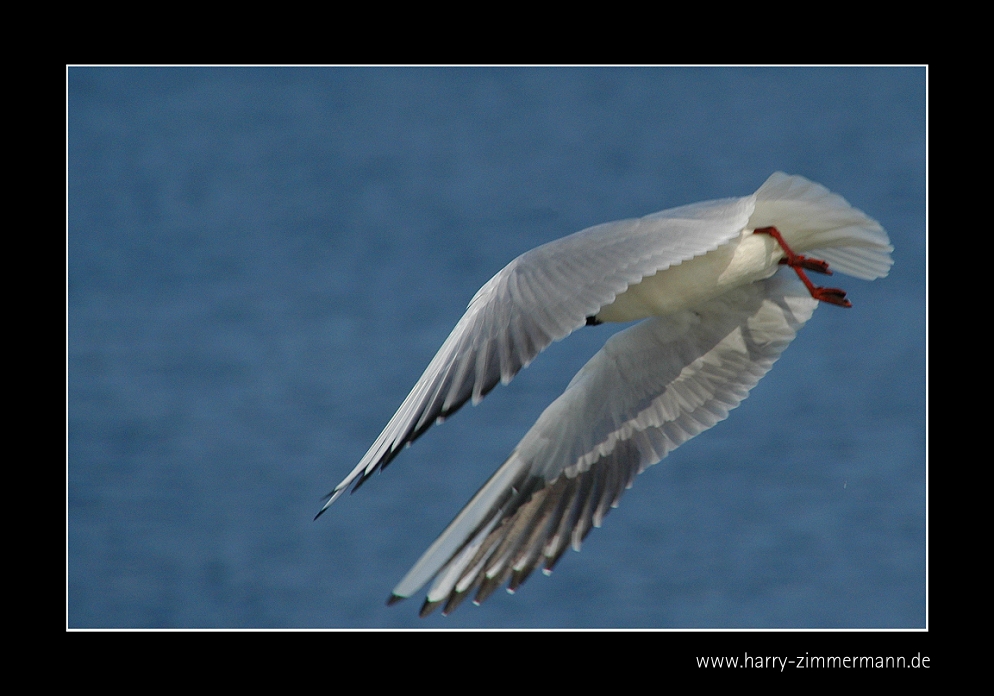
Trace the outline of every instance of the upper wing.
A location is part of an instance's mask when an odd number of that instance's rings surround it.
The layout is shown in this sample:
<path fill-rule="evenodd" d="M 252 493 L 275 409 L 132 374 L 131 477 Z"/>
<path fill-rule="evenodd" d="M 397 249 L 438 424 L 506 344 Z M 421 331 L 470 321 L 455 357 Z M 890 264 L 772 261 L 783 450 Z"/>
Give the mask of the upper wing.
<path fill-rule="evenodd" d="M 409 596 L 435 577 L 422 610 L 423 616 L 444 601 L 449 612 L 474 589 L 478 603 L 507 580 L 511 592 L 541 563 L 548 572 L 569 545 L 577 549 L 592 526 L 598 526 L 639 472 L 660 460 L 673 448 L 725 418 L 774 363 L 818 304 L 792 274 L 779 273 L 769 279 L 736 289 L 695 309 L 647 320 L 614 336 L 578 373 L 562 395 L 548 407 L 507 460 L 446 529 L 393 591 L 393 600 Z"/>
<path fill-rule="evenodd" d="M 754 195 L 687 205 L 640 218 L 598 225 L 531 250 L 511 262 L 476 293 L 467 310 L 401 406 L 352 472 L 333 490 L 321 513 L 352 484 L 357 488 L 376 470 L 387 465 L 405 445 L 409 444 L 436 422 L 460 408 L 471 397 L 475 404 L 500 381 L 506 383 L 552 341 L 564 338 L 630 285 L 649 275 L 710 251 L 732 240 L 743 229 L 755 205 Z"/>

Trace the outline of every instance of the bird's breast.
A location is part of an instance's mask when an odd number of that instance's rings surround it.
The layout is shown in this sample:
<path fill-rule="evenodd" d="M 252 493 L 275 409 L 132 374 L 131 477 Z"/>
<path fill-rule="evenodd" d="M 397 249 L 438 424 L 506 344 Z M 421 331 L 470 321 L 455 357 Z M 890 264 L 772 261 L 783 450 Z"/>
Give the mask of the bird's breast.
<path fill-rule="evenodd" d="M 596 315 L 597 320 L 605 322 L 629 322 L 653 316 L 660 316 L 691 308 L 742 285 L 769 277 L 774 273 L 783 254 L 779 246 L 769 235 L 754 235 L 752 229 L 745 229 L 737 238 L 704 255 L 692 258 L 643 278 L 640 282 L 631 285 L 611 303 L 602 307 Z"/>

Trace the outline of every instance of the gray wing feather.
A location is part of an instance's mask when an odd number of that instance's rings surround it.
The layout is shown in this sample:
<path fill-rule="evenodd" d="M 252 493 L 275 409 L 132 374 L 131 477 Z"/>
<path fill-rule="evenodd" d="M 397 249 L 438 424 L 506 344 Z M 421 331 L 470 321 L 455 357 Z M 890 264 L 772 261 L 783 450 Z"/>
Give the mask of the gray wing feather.
<path fill-rule="evenodd" d="M 322 512 L 350 486 L 360 486 L 373 472 L 387 465 L 404 447 L 471 399 L 475 404 L 499 382 L 506 383 L 552 341 L 564 338 L 629 286 L 652 274 L 713 250 L 735 238 L 748 221 L 755 204 L 754 196 L 687 205 L 640 218 L 598 225 L 531 250 L 511 262 L 480 289 L 407 398 L 353 471 L 334 489 Z"/>
<path fill-rule="evenodd" d="M 408 597 L 434 577 L 422 614 L 445 602 L 446 613 L 473 592 L 478 603 L 506 581 L 513 592 L 539 564 L 549 572 L 567 547 L 577 548 L 592 527 L 597 527 L 641 471 L 663 458 L 673 448 L 725 418 L 774 363 L 818 304 L 792 274 L 781 271 L 770 279 L 745 286 L 691 310 L 647 320 L 614 336 L 576 375 L 562 396 L 550 405 L 508 458 L 393 591 L 394 599 Z"/>

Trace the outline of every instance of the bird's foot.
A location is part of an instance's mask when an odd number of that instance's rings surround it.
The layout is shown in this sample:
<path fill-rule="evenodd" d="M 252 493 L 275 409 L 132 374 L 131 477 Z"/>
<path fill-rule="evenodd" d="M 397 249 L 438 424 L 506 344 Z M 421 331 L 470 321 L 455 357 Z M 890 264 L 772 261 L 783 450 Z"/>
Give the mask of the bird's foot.
<path fill-rule="evenodd" d="M 784 251 L 785 257 L 778 262 L 794 269 L 798 276 L 805 285 L 814 299 L 843 307 L 852 307 L 851 302 L 846 299 L 846 292 L 840 289 L 815 286 L 808 278 L 804 270 L 809 270 L 828 275 L 832 275 L 827 262 L 797 254 L 789 247 L 775 226 L 754 229 L 754 234 L 768 234 L 774 238 Z"/>
<path fill-rule="evenodd" d="M 833 275 L 832 271 L 828 268 L 828 263 L 822 260 L 807 257 L 797 254 L 792 254 L 793 258 L 787 257 L 780 260 L 780 265 L 788 265 L 794 268 L 803 268 L 827 275 Z"/>
<path fill-rule="evenodd" d="M 812 297 L 818 300 L 839 306 L 848 308 L 852 307 L 852 303 L 846 298 L 846 291 L 837 288 L 815 287 L 813 288 L 809 287 Z"/>

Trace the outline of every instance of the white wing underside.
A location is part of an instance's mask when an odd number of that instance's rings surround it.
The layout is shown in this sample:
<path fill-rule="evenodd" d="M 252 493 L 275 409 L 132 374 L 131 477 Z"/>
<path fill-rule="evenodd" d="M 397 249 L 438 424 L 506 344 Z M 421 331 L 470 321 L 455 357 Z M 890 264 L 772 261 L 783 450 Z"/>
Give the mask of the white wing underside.
<path fill-rule="evenodd" d="M 444 601 L 446 614 L 474 591 L 479 602 L 507 581 L 512 592 L 539 565 L 549 571 L 567 548 L 578 547 L 591 528 L 597 526 L 641 471 L 663 458 L 673 448 L 725 418 L 774 363 L 818 304 L 790 272 L 782 271 L 770 279 L 739 288 L 696 308 L 648 320 L 615 335 L 576 375 L 564 393 L 545 410 L 508 459 L 433 544 L 393 591 L 394 598 L 409 597 L 434 577 L 422 612 L 423 616 Z"/>
<path fill-rule="evenodd" d="M 407 398 L 353 471 L 334 489 L 322 512 L 352 484 L 357 489 L 372 473 L 388 464 L 400 451 L 438 421 L 455 412 L 470 398 L 475 404 L 499 382 L 507 383 L 553 341 L 559 340 L 586 324 L 586 320 L 628 287 L 644 277 L 713 250 L 737 237 L 747 222 L 756 202 L 754 196 L 687 205 L 640 218 L 598 225 L 531 250 L 511 262 L 480 289 Z"/>

